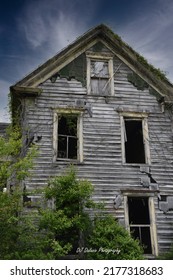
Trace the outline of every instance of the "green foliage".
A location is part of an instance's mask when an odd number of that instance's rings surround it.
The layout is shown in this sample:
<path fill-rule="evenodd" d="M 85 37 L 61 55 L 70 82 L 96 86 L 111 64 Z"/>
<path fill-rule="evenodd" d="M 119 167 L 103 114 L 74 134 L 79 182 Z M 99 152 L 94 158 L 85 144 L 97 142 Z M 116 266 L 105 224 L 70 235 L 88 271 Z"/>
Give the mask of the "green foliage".
<path fill-rule="evenodd" d="M 9 157 L 14 156 L 14 157 L 18 155 L 21 148 L 22 141 L 21 138 L 21 134 L 18 128 L 17 127 L 13 127 L 9 126 L 7 130 L 7 138 L 0 137 L 0 156 L 4 156 Z"/>
<path fill-rule="evenodd" d="M 4 255 L 7 260 L 11 252 L 11 249 L 15 250 L 17 238 L 18 238 L 18 214 L 20 210 L 19 197 L 19 195 L 16 191 L 12 196 L 7 193 L 4 193 L 0 191 L 0 235 L 1 239 L 0 254 L 0 259 L 3 259 Z"/>
<path fill-rule="evenodd" d="M 25 247 L 21 241 L 25 239 L 25 243 L 27 243 L 27 238 L 30 243 L 34 240 L 35 232 L 33 229 L 30 231 L 29 223 L 30 219 L 29 218 L 25 219 L 21 214 L 23 210 L 22 202 L 21 181 L 30 175 L 30 170 L 33 165 L 33 159 L 36 154 L 36 147 L 31 147 L 25 154 L 25 158 L 22 154 L 22 149 L 28 147 L 22 147 L 22 139 L 20 129 L 16 127 L 9 126 L 6 137 L 0 137 L 0 234 L 1 238 L 0 255 L 0 259 L 10 259 L 17 258 L 21 259 L 25 258 L 24 251 L 25 253 Z M 7 182 L 13 188 L 6 192 L 2 191 L 7 188 Z M 24 228 L 29 230 L 27 231 L 22 229 Z M 36 249 L 38 246 L 32 247 Z"/>
<path fill-rule="evenodd" d="M 54 178 L 50 181 L 48 186 L 45 191 L 45 196 L 46 200 L 54 199 L 55 203 L 55 209 L 51 210 L 47 210 L 42 211 L 41 223 L 40 224 L 41 228 L 46 230 L 54 236 L 56 243 L 58 242 L 59 249 L 60 250 L 56 251 L 55 258 L 63 257 L 58 253 L 62 253 L 64 249 L 67 254 L 67 245 L 69 251 L 68 253 L 75 254 L 77 248 L 79 244 L 80 235 L 85 235 L 89 228 L 91 224 L 89 216 L 86 211 L 87 208 L 93 206 L 94 208 L 94 203 L 90 199 L 91 193 L 93 189 L 92 185 L 87 181 L 77 180 L 75 172 L 73 169 L 70 169 L 65 176 L 59 176 Z"/>
<path fill-rule="evenodd" d="M 94 220 L 94 224 L 92 233 L 89 237 L 88 242 L 88 248 L 91 248 L 90 252 L 88 252 L 86 257 L 90 259 L 105 260 L 132 260 L 136 260 L 143 259 L 143 251 L 140 246 L 138 241 L 133 239 L 125 229 L 120 225 L 118 223 L 114 218 L 115 217 L 108 215 L 103 216 L 105 217 L 98 217 Z"/>
<path fill-rule="evenodd" d="M 57 249 L 57 244 L 53 244 L 53 238 L 43 231 L 39 227 L 40 216 L 38 212 L 32 212 L 31 215 L 23 213 L 25 212 L 21 204 L 21 193 L 14 190 L 13 194 L 0 192 L 0 234 L 1 238 L 0 255 L 0 259 L 10 260 L 15 259 L 19 260 L 30 259 L 34 260 L 38 259 L 54 259 L 53 250 Z"/>
<path fill-rule="evenodd" d="M 21 203 L 21 194 L 19 185 L 16 185 L 13 194 L 0 192 L 0 234 L 1 238 L 0 255 L 0 259 L 16 259 L 20 260 L 27 259 L 44 259 L 61 259 L 70 254 L 77 254 L 78 248 L 90 247 L 96 251 L 95 253 L 89 253 L 78 255 L 78 258 L 93 259 L 142 259 L 142 252 L 137 241 L 134 241 L 129 235 L 125 229 L 119 226 L 112 216 L 96 217 L 94 221 L 90 218 L 91 208 L 93 209 L 92 216 L 96 212 L 100 212 L 100 206 L 92 201 L 91 197 L 93 190 L 92 184 L 85 180 L 81 180 L 77 179 L 74 169 L 70 168 L 64 175 L 51 179 L 44 192 L 46 205 L 49 200 L 54 201 L 54 209 L 47 208 L 34 211 L 33 209 L 30 214 L 25 212 Z M 16 177 L 18 178 L 17 183 L 28 175 L 27 168 L 30 168 L 32 161 L 32 154 L 24 158 L 20 158 L 14 162 L 16 173 L 21 175 Z M 21 173 L 21 169 L 23 165 L 26 167 L 26 173 Z M 119 250 L 119 253 L 111 252 L 112 249 Z M 12 168 L 10 163 L 8 167 Z M 11 169 L 9 174 L 11 175 Z"/>
<path fill-rule="evenodd" d="M 167 77 L 166 76 L 165 72 L 161 70 L 158 68 L 156 68 L 151 64 L 142 56 L 140 54 L 136 53 L 137 60 L 142 64 L 152 73 L 157 77 L 155 78 L 159 78 L 158 79 L 169 83 L 169 81 Z"/>
<path fill-rule="evenodd" d="M 23 147 L 22 144 L 22 138 L 19 127 L 15 127 L 9 126 L 8 131 L 7 129 L 7 134 L 6 138 L 0 137 L 0 190 L 2 190 L 6 184 L 8 180 L 13 180 L 15 177 L 15 180 L 17 184 L 22 180 L 28 176 L 29 176 L 31 170 L 33 166 L 33 159 L 36 155 L 37 154 L 37 150 L 36 146 L 32 146 L 31 148 L 27 150 L 26 156 L 22 156 L 23 149 L 27 149 L 29 147 Z"/>
<path fill-rule="evenodd" d="M 45 210 L 42 212 L 41 227 L 48 231 L 50 235 L 54 236 L 55 242 L 58 242 L 59 250 L 53 253 L 56 258 L 60 258 L 65 256 L 65 254 L 75 254 L 79 249 L 83 254 L 78 257 L 87 259 L 143 259 L 142 253 L 143 253 L 142 249 L 139 245 L 138 241 L 133 240 L 125 229 L 118 224 L 113 217 L 105 214 L 103 217 L 96 216 L 93 222 L 86 210 L 91 207 L 95 209 L 97 214 L 101 206 L 95 203 L 90 199 L 93 191 L 93 187 L 88 181 L 78 180 L 74 169 L 70 169 L 66 175 L 56 177 L 51 180 L 45 192 L 46 200 L 54 199 L 55 206 L 53 210 Z M 92 252 L 88 252 L 86 248 L 91 248 Z M 66 246 L 68 246 L 68 248 L 65 252 Z"/>

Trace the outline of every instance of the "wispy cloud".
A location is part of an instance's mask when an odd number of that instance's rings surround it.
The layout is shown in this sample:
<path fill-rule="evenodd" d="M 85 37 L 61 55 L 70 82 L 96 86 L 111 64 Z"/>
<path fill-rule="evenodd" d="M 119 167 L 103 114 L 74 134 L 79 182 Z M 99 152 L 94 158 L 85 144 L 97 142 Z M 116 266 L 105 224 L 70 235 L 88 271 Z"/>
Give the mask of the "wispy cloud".
<path fill-rule="evenodd" d="M 169 77 L 173 82 L 173 38 L 172 34 L 173 26 L 173 0 L 161 0 L 141 1 L 134 11 L 133 16 L 129 17 L 125 5 L 123 6 L 124 16 L 127 14 L 123 21 L 119 15 L 117 3 L 121 1 L 87 0 L 83 1 L 79 0 L 31 0 L 26 2 L 20 14 L 18 12 L 16 36 L 13 47 L 11 52 L 7 53 L 1 57 L 1 61 L 3 68 L 0 84 L 1 91 L 0 92 L 0 108 L 4 108 L 0 112 L 0 122 L 7 115 L 4 109 L 7 105 L 7 95 L 9 86 L 18 80 L 23 78 L 24 76 L 70 43 L 85 32 L 94 25 L 103 21 L 109 23 L 114 32 L 116 32 L 132 47 L 138 52 L 142 54 L 151 63 L 155 66 L 167 72 Z M 104 12 L 104 6 L 107 10 L 107 13 Z M 0 32 L 4 31 L 0 26 Z M 115 9 L 115 14 L 112 10 Z"/>
<path fill-rule="evenodd" d="M 9 119 L 7 111 L 7 95 L 9 88 L 9 86 L 21 79 L 39 65 L 55 54 L 74 40 L 85 31 L 90 28 L 90 23 L 94 14 L 94 10 L 97 6 L 98 0 L 94 2 L 91 0 L 87 0 L 81 4 L 81 0 L 75 0 L 71 1 L 67 0 L 39 0 L 35 1 L 28 1 L 24 7 L 20 16 L 16 19 L 18 30 L 18 39 L 20 37 L 23 45 L 22 48 L 26 47 L 25 53 L 18 54 L 9 54 L 3 55 L 3 61 L 8 61 L 8 65 L 10 65 L 10 72 L 13 76 L 10 75 L 11 82 L 7 82 L 1 78 L 0 85 L 1 90 L 0 95 L 1 104 L 0 105 L 0 121 L 4 121 Z"/>
<path fill-rule="evenodd" d="M 24 11 L 24 17 L 18 21 L 19 27 L 25 36 L 26 39 L 31 48 L 41 48 L 44 44 L 44 48 L 46 44 L 47 45 L 49 53 L 57 52 L 60 49 L 64 47 L 87 29 L 89 19 L 89 15 L 91 18 L 94 10 L 94 2 L 91 9 L 91 4 L 93 1 L 88 0 L 84 3 L 82 9 L 80 0 L 73 1 L 61 0 L 41 0 L 34 2 L 29 2 Z M 85 5 L 85 13 L 81 13 L 84 7 Z"/>
<path fill-rule="evenodd" d="M 173 79 L 173 62 L 172 58 L 173 52 L 173 38 L 172 34 L 173 26 L 173 16 L 172 18 L 173 10 L 173 2 L 169 0 L 161 1 L 162 0 L 157 0 L 156 6 L 144 14 L 141 13 L 126 26 L 122 26 L 120 32 L 124 40 L 130 45 L 137 51 L 147 58 L 149 62 L 166 72 L 171 81 Z"/>

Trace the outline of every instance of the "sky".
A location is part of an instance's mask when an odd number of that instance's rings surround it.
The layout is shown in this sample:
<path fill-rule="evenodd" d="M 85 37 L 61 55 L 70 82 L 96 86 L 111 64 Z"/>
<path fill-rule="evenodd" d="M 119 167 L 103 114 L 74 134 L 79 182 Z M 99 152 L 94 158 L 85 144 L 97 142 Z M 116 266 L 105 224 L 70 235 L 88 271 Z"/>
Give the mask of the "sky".
<path fill-rule="evenodd" d="M 0 122 L 10 122 L 8 110 L 8 99 L 9 87 L 24 77 L 76 39 L 76 38 L 99 24 L 103 23 L 107 25 L 129 45 L 136 51 L 145 57 L 151 64 L 165 72 L 169 80 L 173 82 L 173 0 L 74 0 L 0 0 Z"/>

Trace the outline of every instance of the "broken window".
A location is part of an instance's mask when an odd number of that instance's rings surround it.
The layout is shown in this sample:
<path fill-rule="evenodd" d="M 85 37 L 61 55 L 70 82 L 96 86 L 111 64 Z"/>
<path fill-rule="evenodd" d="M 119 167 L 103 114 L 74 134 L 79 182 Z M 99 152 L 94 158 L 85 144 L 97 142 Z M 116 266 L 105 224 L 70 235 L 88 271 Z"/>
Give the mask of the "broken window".
<path fill-rule="evenodd" d="M 129 191 L 125 194 L 124 192 L 124 201 L 125 221 L 126 229 L 129 231 L 134 239 L 138 239 L 142 246 L 143 246 L 144 252 L 146 254 L 152 254 L 157 256 L 158 254 L 157 230 L 156 225 L 155 209 L 154 196 L 149 193 L 146 192 L 144 196 L 143 195 L 142 196 L 140 191 L 138 192 L 132 192 L 131 196 Z"/>
<path fill-rule="evenodd" d="M 126 118 L 124 119 L 125 125 L 125 131 L 126 135 L 125 144 L 125 151 L 126 163 L 145 163 L 145 153 L 143 136 L 142 121 L 143 120 L 135 120 L 131 118 Z"/>
<path fill-rule="evenodd" d="M 148 198 L 146 197 L 128 197 L 128 205 L 129 223 L 130 231 L 132 235 L 134 238 L 139 240 L 144 249 L 144 253 L 146 254 L 150 254 L 152 253 L 151 240 L 150 218 L 149 211 Z"/>
<path fill-rule="evenodd" d="M 66 114 L 59 116 L 58 121 L 58 158 L 77 159 L 77 116 L 75 115 L 71 115 Z"/>
<path fill-rule="evenodd" d="M 88 92 L 94 95 L 113 95 L 114 88 L 113 69 L 113 62 L 112 58 L 108 57 L 104 57 L 101 53 L 98 57 L 98 55 L 89 55 L 87 62 L 87 84 Z"/>
<path fill-rule="evenodd" d="M 121 117 L 122 121 L 121 125 L 122 127 L 122 150 L 123 162 L 126 163 L 139 164 L 143 164 L 150 163 L 149 139 L 148 135 L 148 131 L 147 118 L 145 117 L 137 117 L 141 114 L 136 114 L 137 116 L 129 116 L 125 114 L 126 115 Z"/>
<path fill-rule="evenodd" d="M 83 110 L 69 109 L 58 109 L 54 112 L 53 135 L 53 160 L 54 162 L 59 159 L 73 160 L 77 160 L 80 162 L 84 161 L 83 160 Z"/>
<path fill-rule="evenodd" d="M 109 71 L 108 66 L 108 61 L 97 61 L 91 60 L 91 93 L 95 94 L 104 95 L 109 95 L 110 93 Z"/>

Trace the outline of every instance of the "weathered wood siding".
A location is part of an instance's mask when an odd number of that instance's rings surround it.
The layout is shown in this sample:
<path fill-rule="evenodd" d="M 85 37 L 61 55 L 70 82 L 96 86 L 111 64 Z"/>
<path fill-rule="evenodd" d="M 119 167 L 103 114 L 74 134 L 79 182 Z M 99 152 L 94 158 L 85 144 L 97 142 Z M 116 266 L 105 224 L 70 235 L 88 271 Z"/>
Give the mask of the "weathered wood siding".
<path fill-rule="evenodd" d="M 86 100 L 86 107 L 90 108 L 92 112 L 92 117 L 88 110 L 85 110 L 83 117 L 83 148 L 84 162 L 81 164 L 77 164 L 78 177 L 88 179 L 93 183 L 95 190 L 93 197 L 96 201 L 103 201 L 110 213 L 122 220 L 124 219 L 124 203 L 116 211 L 113 202 L 116 195 L 123 189 L 142 189 L 141 180 L 140 164 L 122 164 L 121 137 L 121 127 L 119 110 L 139 112 L 148 112 L 149 143 L 151 158 L 151 175 L 158 184 L 161 195 L 173 195 L 173 158 L 172 117 L 169 111 L 162 112 L 161 106 L 157 101 L 155 96 L 150 94 L 148 88 L 142 91 L 133 86 L 128 80 L 127 76 L 131 71 L 128 66 L 121 62 L 118 58 L 114 57 L 114 96 L 106 97 L 87 95 L 87 89 L 82 83 L 74 79 L 58 78 L 54 84 L 49 80 L 39 86 L 43 89 L 42 94 L 34 100 L 30 99 L 25 99 L 25 126 L 43 138 L 38 142 L 39 148 L 39 154 L 35 162 L 35 166 L 32 172 L 32 178 L 26 182 L 27 188 L 31 190 L 44 187 L 51 176 L 59 175 L 65 170 L 68 163 L 63 160 L 58 160 L 55 164 L 53 161 L 53 109 L 61 107 L 75 107 L 76 100 Z M 167 249 L 173 240 L 173 211 L 169 211 L 165 214 L 159 210 L 158 198 L 155 195 L 155 208 L 159 250 L 162 251 Z"/>

